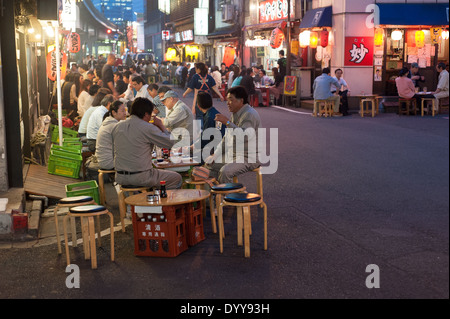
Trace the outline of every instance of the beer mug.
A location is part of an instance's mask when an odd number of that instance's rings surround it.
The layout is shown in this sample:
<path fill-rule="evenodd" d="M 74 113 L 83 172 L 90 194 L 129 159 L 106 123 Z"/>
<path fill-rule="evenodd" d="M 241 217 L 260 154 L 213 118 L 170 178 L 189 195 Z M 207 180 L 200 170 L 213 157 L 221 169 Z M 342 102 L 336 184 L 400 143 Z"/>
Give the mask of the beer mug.
<path fill-rule="evenodd" d="M 425 93 L 428 92 L 427 89 L 426 85 L 425 87 L 424 85 L 423 90 Z"/>

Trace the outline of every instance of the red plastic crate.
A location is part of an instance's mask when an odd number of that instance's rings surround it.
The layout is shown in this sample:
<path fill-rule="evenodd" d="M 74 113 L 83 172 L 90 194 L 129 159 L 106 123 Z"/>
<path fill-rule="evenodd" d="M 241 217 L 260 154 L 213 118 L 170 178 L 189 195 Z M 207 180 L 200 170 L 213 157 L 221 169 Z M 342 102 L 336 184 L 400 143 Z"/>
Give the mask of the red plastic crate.
<path fill-rule="evenodd" d="M 26 213 L 15 213 L 12 215 L 13 223 L 13 228 L 15 231 L 20 230 L 26 230 L 28 227 L 28 214 Z"/>
<path fill-rule="evenodd" d="M 134 211 L 133 206 L 133 223 L 135 247 L 135 256 L 142 256 L 167 257 L 174 257 L 188 249 L 186 233 L 186 207 L 184 205 L 163 207 L 163 213 L 167 221 L 161 221 L 158 214 L 142 214 L 143 217 L 139 217 Z M 154 222 L 148 219 L 149 215 L 158 217 L 158 221 Z"/>
<path fill-rule="evenodd" d="M 197 244 L 205 239 L 203 224 L 202 203 L 198 202 L 195 210 L 194 205 L 186 205 L 186 219 L 187 237 L 189 246 L 193 246 Z"/>

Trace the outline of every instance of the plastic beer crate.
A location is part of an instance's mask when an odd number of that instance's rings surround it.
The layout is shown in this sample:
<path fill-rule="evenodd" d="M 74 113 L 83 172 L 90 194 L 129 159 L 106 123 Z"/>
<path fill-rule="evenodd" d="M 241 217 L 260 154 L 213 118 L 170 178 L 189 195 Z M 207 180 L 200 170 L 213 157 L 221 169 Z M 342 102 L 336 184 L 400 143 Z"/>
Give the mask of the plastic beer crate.
<path fill-rule="evenodd" d="M 73 130 L 69 128 L 63 127 L 63 138 L 73 138 L 78 137 L 78 132 Z M 51 139 L 52 143 L 59 143 L 59 126 L 55 125 L 51 125 L 52 129 L 52 134 Z"/>
<path fill-rule="evenodd" d="M 84 196 L 91 196 L 97 204 L 100 204 L 100 198 L 99 194 L 98 185 L 96 181 L 95 180 L 92 180 L 83 182 L 78 183 L 68 184 L 65 185 L 66 195 L 67 197 Z"/>
<path fill-rule="evenodd" d="M 81 148 L 80 148 L 76 146 L 60 146 L 56 144 L 52 144 L 51 149 L 52 150 L 67 152 L 77 154 L 81 154 Z"/>
<path fill-rule="evenodd" d="M 149 219 L 149 216 L 160 216 L 157 214 L 140 214 L 134 213 L 134 206 L 132 215 L 133 223 L 135 246 L 135 256 L 142 256 L 165 257 L 175 257 L 188 249 L 186 233 L 186 220 L 185 205 L 179 205 L 177 206 L 171 206 L 163 207 L 163 213 L 166 221 L 159 220 L 155 222 Z"/>
<path fill-rule="evenodd" d="M 202 207 L 201 202 L 197 202 L 197 205 L 193 205 L 187 204 L 186 207 L 186 219 L 187 237 L 189 246 L 193 246 L 197 244 L 205 239 L 203 224 L 203 220 Z"/>
<path fill-rule="evenodd" d="M 82 156 L 77 154 L 61 151 L 55 150 L 51 150 L 51 153 L 49 157 L 48 164 L 48 173 L 62 176 L 74 178 L 78 179 L 80 170 L 82 163 Z"/>

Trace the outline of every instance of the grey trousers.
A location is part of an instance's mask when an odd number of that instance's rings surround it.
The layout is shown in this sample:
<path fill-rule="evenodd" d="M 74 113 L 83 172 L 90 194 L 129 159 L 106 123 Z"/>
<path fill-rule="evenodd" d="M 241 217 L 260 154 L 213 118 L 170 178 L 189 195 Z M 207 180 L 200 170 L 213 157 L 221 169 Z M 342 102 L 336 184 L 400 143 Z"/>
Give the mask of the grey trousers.
<path fill-rule="evenodd" d="M 221 183 L 233 183 L 233 177 L 240 175 L 253 170 L 260 167 L 260 163 L 230 163 L 226 164 L 222 163 L 215 163 L 211 165 L 206 165 L 207 168 L 210 169 L 210 176 L 215 178 Z"/>
<path fill-rule="evenodd" d="M 121 185 L 146 186 L 150 187 L 159 188 L 160 184 L 160 181 L 166 181 L 166 189 L 177 189 L 181 187 L 182 183 L 182 178 L 180 174 L 176 172 L 156 169 L 152 169 L 141 173 L 130 175 L 118 174 L 116 173 L 115 181 Z"/>

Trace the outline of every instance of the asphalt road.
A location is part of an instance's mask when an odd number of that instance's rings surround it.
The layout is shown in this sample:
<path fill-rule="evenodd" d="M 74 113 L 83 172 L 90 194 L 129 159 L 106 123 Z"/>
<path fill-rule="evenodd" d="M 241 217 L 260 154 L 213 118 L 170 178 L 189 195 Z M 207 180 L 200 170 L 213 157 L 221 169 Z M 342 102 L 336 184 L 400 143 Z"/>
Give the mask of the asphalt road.
<path fill-rule="evenodd" d="M 264 176 L 264 196 L 269 209 L 268 251 L 263 251 L 262 211 L 252 210 L 251 259 L 244 258 L 243 248 L 236 245 L 236 228 L 233 214 L 227 213 L 225 222 L 226 234 L 224 253 L 220 255 L 218 235 L 211 232 L 209 216 L 205 221 L 206 240 L 175 258 L 134 257 L 132 227 L 128 225 L 126 233 L 116 232 L 116 262 L 109 261 L 109 235 L 103 238 L 103 248 L 98 249 L 98 270 L 90 270 L 90 261 L 85 261 L 80 250 L 72 254 L 72 261 L 80 267 L 80 289 L 66 288 L 65 257 L 57 255 L 56 244 L 36 245 L 31 248 L 0 249 L 0 298 L 89 298 L 250 299 L 419 298 L 449 298 L 449 115 L 435 117 L 405 116 L 390 114 L 361 118 L 357 114 L 341 118 L 314 118 L 308 115 L 271 108 L 257 108 L 265 128 L 278 128 L 278 140 L 270 139 L 271 147 L 278 146 L 278 168 L 275 174 Z M 376 265 L 379 272 L 379 288 L 367 288 L 366 279 L 376 274 L 366 269 L 368 265 Z M 107 189 L 110 200 L 107 206 L 118 216 L 117 201 L 109 183 Z M 252 191 L 256 190 L 255 176 L 249 173 L 239 179 Z M 215 100 L 216 107 L 225 114 L 229 114 L 223 102 Z"/>

